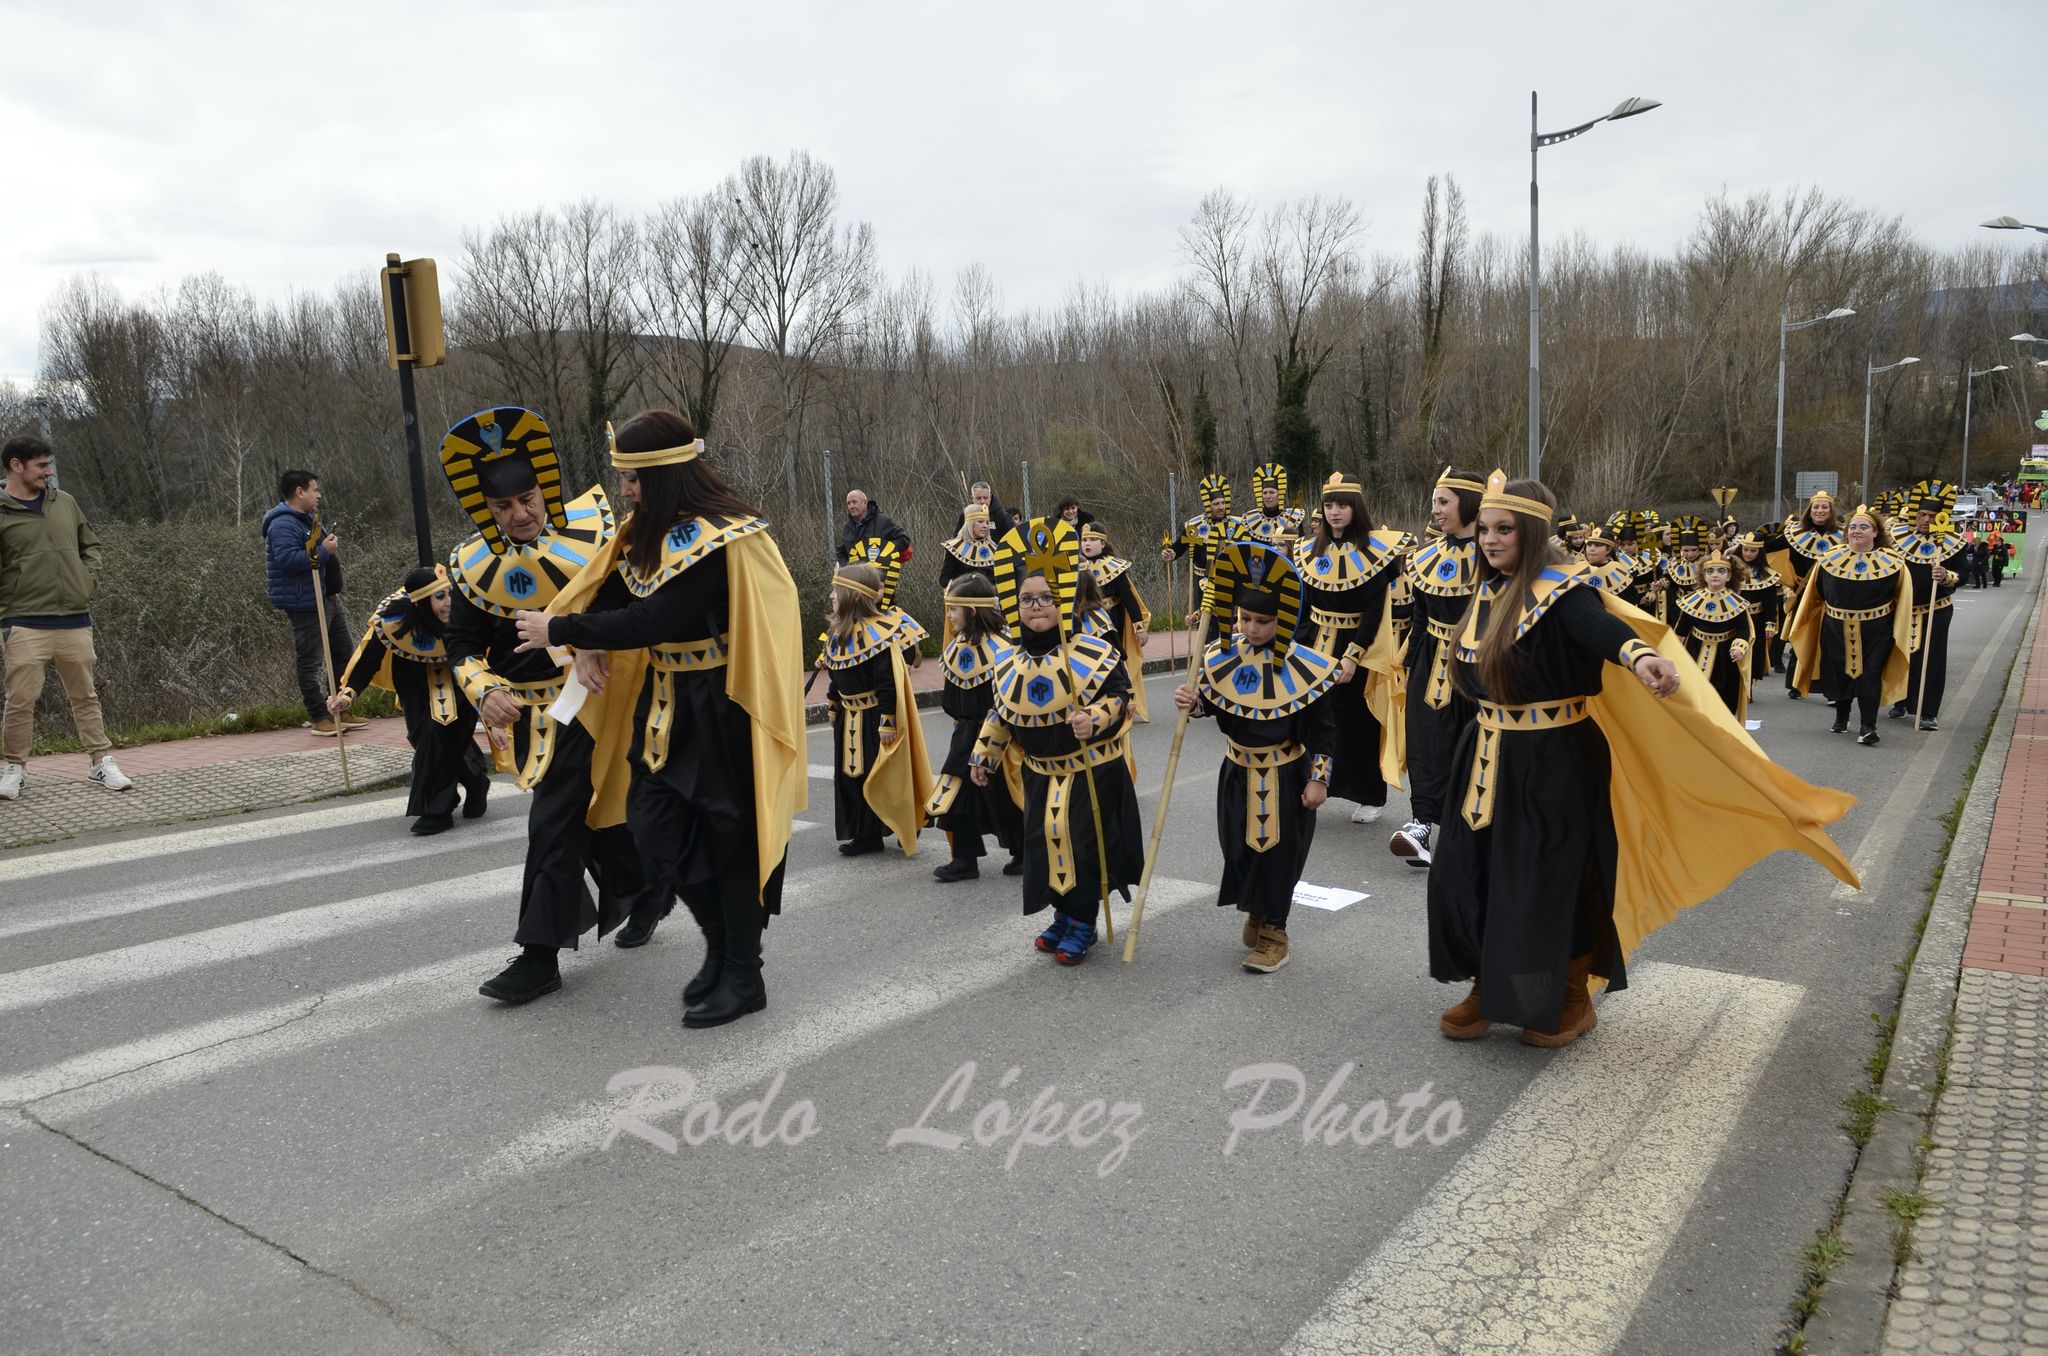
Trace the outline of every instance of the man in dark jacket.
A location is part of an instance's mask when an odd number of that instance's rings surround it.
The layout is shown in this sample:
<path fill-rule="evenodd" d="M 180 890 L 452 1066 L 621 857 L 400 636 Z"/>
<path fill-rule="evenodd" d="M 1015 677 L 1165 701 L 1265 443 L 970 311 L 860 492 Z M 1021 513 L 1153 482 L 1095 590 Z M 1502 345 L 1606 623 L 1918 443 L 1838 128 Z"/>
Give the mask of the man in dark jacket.
<path fill-rule="evenodd" d="M 897 547 L 902 559 L 907 562 L 912 554 L 911 540 L 907 532 L 880 510 L 864 491 L 855 488 L 845 496 L 848 519 L 842 526 L 838 543 L 840 559 L 845 560 L 855 546 L 872 538 L 893 542 Z"/>
<path fill-rule="evenodd" d="M 326 707 L 333 680 L 322 645 L 322 617 L 316 606 L 312 575 L 313 561 L 306 546 L 315 526 L 322 496 L 318 478 L 306 470 L 286 470 L 279 479 L 280 502 L 267 513 L 261 525 L 266 549 L 267 592 L 270 602 L 289 617 L 293 631 L 297 677 L 313 734 L 335 736 L 338 726 Z M 338 540 L 333 533 L 324 533 L 319 548 L 326 632 L 335 664 L 344 664 L 354 648 L 347 621 L 337 601 L 343 583 L 338 558 Z M 361 728 L 365 721 L 344 715 L 340 728 Z"/>
<path fill-rule="evenodd" d="M 34 711 L 49 667 L 55 666 L 69 701 L 78 736 L 92 762 L 88 780 L 106 790 L 127 790 L 133 785 L 112 760 L 93 677 L 96 660 L 89 610 L 99 574 L 99 542 L 73 498 L 54 487 L 53 451 L 41 439 L 25 435 L 10 439 L 0 451 L 5 478 L 0 498 L 0 641 L 4 641 L 5 712 L 0 721 L 0 800 L 15 800 L 25 787 Z"/>

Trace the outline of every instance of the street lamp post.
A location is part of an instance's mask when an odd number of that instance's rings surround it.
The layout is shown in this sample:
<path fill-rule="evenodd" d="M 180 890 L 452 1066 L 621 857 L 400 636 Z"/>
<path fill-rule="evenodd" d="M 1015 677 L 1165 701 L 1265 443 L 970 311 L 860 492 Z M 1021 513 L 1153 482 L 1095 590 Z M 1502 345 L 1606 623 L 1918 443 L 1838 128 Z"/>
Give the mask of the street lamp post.
<path fill-rule="evenodd" d="M 1790 333 L 1825 321 L 1855 316 L 1855 310 L 1839 307 L 1824 315 L 1800 322 L 1789 322 L 1789 296 L 1781 305 L 1781 323 L 1777 394 L 1776 441 L 1774 470 L 1773 521 L 1783 522 L 1782 492 L 1785 390 L 1787 355 L 1787 337 Z"/>
<path fill-rule="evenodd" d="M 1973 383 L 1976 378 L 1996 372 L 2008 370 L 2008 365 L 2000 364 L 1987 369 L 1967 371 L 1966 386 L 1965 417 L 1963 435 L 1960 483 L 1964 490 L 1968 491 L 1968 461 L 1971 421 Z"/>
<path fill-rule="evenodd" d="M 1529 478 L 1540 479 L 1541 461 L 1540 314 L 1540 271 L 1537 152 L 1544 147 L 1577 137 L 1601 123 L 1634 116 L 1661 106 L 1659 101 L 1636 97 L 1625 99 L 1608 114 L 1559 133 L 1540 134 L 1537 123 L 1537 92 L 1532 90 L 1530 148 L 1531 159 L 1530 212 L 1529 311 Z"/>
<path fill-rule="evenodd" d="M 1866 404 L 1865 411 L 1861 478 L 1859 484 L 1859 496 L 1864 503 L 1869 503 L 1869 453 L 1873 383 L 1875 375 L 1920 362 L 1917 357 L 1909 356 L 1889 365 L 1875 366 L 1867 356 L 1866 367 Z"/>
<path fill-rule="evenodd" d="M 1979 224 L 1985 228 L 2007 230 L 2013 229 L 2034 231 L 2048 234 L 2048 226 L 2025 223 L 2007 215 L 1993 218 Z"/>

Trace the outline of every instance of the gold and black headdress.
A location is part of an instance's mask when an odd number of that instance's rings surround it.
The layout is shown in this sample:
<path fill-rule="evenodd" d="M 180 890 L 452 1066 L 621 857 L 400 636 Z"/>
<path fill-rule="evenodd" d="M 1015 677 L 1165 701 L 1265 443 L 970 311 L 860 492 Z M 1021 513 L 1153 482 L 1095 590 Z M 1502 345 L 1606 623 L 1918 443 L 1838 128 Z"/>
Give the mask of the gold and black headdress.
<path fill-rule="evenodd" d="M 1203 477 L 1199 485 L 1202 506 L 1205 512 L 1210 502 L 1219 496 L 1224 500 L 1226 512 L 1230 506 L 1231 494 L 1231 487 L 1228 477 L 1220 472 Z"/>
<path fill-rule="evenodd" d="M 1288 488 L 1288 479 L 1285 467 L 1277 462 L 1268 462 L 1255 467 L 1252 473 L 1252 487 L 1255 498 L 1261 499 L 1266 489 L 1276 490 L 1278 503 L 1283 506 L 1287 504 Z"/>
<path fill-rule="evenodd" d="M 1043 574 L 1058 604 L 1061 636 L 1072 636 L 1078 579 L 1079 539 L 1073 523 L 1059 517 L 1040 517 L 1013 528 L 1000 540 L 995 557 L 994 580 L 1004 613 L 1013 635 L 1022 635 L 1020 596 L 1023 584 L 1034 572 Z"/>
<path fill-rule="evenodd" d="M 1934 477 L 1915 483 L 1908 495 L 1914 512 L 1929 511 L 1939 515 L 1952 514 L 1958 495 L 1958 488 L 1953 484 Z"/>
<path fill-rule="evenodd" d="M 1220 548 L 1212 572 L 1217 612 L 1227 618 L 1240 605 L 1258 613 L 1270 611 L 1276 618 L 1275 644 L 1283 649 L 1292 644 L 1301 621 L 1303 589 L 1300 577 L 1284 553 L 1256 540 L 1236 540 Z"/>
<path fill-rule="evenodd" d="M 1705 547 L 1709 541 L 1709 530 L 1706 521 L 1698 515 L 1676 515 L 1669 524 L 1677 530 L 1677 546 Z"/>
<path fill-rule="evenodd" d="M 517 496 L 537 486 L 542 491 L 550 524 L 559 531 L 568 524 L 560 480 L 560 466 L 547 422 L 535 412 L 516 405 L 481 410 L 456 423 L 443 438 L 439 454 L 443 469 L 462 506 L 475 523 L 492 553 L 502 555 L 508 547 L 490 512 L 487 499 Z"/>
<path fill-rule="evenodd" d="M 847 550 L 845 560 L 849 564 L 863 564 L 874 568 L 883 576 L 880 602 L 883 607 L 893 606 L 904 565 L 900 550 L 892 540 L 871 537 L 853 543 Z"/>

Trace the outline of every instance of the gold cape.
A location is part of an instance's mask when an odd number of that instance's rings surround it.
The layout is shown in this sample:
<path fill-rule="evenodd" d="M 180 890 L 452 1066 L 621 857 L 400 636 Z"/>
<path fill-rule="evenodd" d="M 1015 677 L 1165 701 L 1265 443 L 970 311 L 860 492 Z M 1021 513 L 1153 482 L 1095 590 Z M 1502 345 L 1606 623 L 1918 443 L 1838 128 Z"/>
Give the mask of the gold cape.
<path fill-rule="evenodd" d="M 372 639 L 382 641 L 385 652 L 376 671 L 365 685 L 381 687 L 398 696 L 392 677 L 394 657 L 403 662 L 419 663 L 426 669 L 429 709 L 426 713 L 434 723 L 446 726 L 454 724 L 459 708 L 456 699 L 458 691 L 444 645 L 437 655 L 430 656 L 392 634 L 385 620 L 385 610 L 405 596 L 402 589 L 381 599 L 366 623 L 361 637 L 354 650 L 335 675 L 337 686 L 341 684 L 362 659 Z M 509 772 L 515 770 L 506 765 L 497 770 Z M 400 710 L 405 710 L 401 697 L 397 703 Z"/>
<path fill-rule="evenodd" d="M 759 889 L 785 858 L 796 813 L 807 808 L 808 776 L 805 742 L 801 618 L 796 586 L 770 536 L 758 531 L 725 544 L 728 579 L 729 638 L 725 694 L 748 713 L 754 766 L 754 809 Z M 593 736 L 592 801 L 585 821 L 595 829 L 624 823 L 635 708 L 648 666 L 647 650 L 611 651 L 605 694 L 590 693 L 577 717 Z M 581 613 L 617 565 L 626 541 L 630 515 L 594 558 L 559 592 L 545 611 L 551 616 Z"/>
<path fill-rule="evenodd" d="M 1405 780 L 1406 726 L 1406 675 L 1401 660 L 1401 648 L 1394 623 L 1394 590 L 1390 587 L 1385 594 L 1378 629 L 1361 665 L 1365 670 L 1364 699 L 1380 727 L 1379 758 L 1381 779 L 1390 786 L 1401 787 Z"/>
<path fill-rule="evenodd" d="M 1671 629 L 1604 590 L 1594 590 L 1604 606 L 1677 668 L 1679 691 L 1661 700 L 1618 663 L 1604 666 L 1601 692 L 1589 699 L 1589 711 L 1608 741 L 1612 763 L 1609 794 L 1618 840 L 1614 917 L 1624 957 L 1678 912 L 1719 893 L 1743 871 L 1775 850 L 1792 849 L 1814 858 L 1840 880 L 1860 889 L 1860 879 L 1824 827 L 1842 818 L 1857 799 L 1843 791 L 1813 786 L 1768 758 L 1725 705 Z"/>
<path fill-rule="evenodd" d="M 1120 612 L 1120 629 L 1118 643 L 1123 655 L 1132 693 L 1131 704 L 1134 722 L 1149 722 L 1149 711 L 1144 682 L 1144 647 L 1137 634 L 1137 626 L 1140 620 L 1149 625 L 1150 612 L 1134 584 L 1131 592 L 1141 613 L 1137 619 Z M 1131 766 L 1135 777 L 1135 761 Z"/>
<path fill-rule="evenodd" d="M 1790 626 L 1781 632 L 1781 636 L 1797 656 L 1796 689 L 1803 694 L 1809 693 L 1821 666 L 1820 634 L 1825 610 L 1816 581 L 1823 570 L 1817 562 L 1804 581 Z M 1882 672 L 1880 704 L 1893 704 L 1907 700 L 1913 635 L 1910 573 L 1902 567 L 1897 571 L 1892 620 L 1893 647 Z"/>
<path fill-rule="evenodd" d="M 863 797 L 876 815 L 897 838 L 907 858 L 916 855 L 919 831 L 925 822 L 924 808 L 931 798 L 935 782 L 930 767 L 915 695 L 901 649 L 891 642 L 889 649 L 891 677 L 896 699 L 897 740 L 880 748 L 863 784 Z M 842 712 L 840 719 L 859 718 Z"/>

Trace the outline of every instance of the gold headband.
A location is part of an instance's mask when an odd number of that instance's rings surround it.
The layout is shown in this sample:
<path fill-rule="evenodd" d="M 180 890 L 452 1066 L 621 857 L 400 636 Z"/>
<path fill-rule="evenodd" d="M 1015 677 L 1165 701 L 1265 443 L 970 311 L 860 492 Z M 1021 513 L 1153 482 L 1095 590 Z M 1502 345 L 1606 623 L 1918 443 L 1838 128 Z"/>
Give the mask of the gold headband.
<path fill-rule="evenodd" d="M 1001 605 L 1000 600 L 994 597 L 974 596 L 962 596 L 949 593 L 944 595 L 944 605 L 968 608 L 998 609 Z"/>
<path fill-rule="evenodd" d="M 1836 495 L 1824 489 L 1818 489 L 1810 496 L 1809 503 L 1825 500 L 1829 502 L 1835 502 Z"/>
<path fill-rule="evenodd" d="M 1339 494 L 1354 494 L 1362 497 L 1363 493 L 1362 485 L 1357 482 L 1344 479 L 1342 473 L 1333 472 L 1323 486 L 1323 494 L 1325 498 Z"/>
<path fill-rule="evenodd" d="M 658 466 L 680 464 L 696 459 L 704 449 L 704 441 L 700 438 L 689 444 L 637 453 L 623 453 L 613 448 L 610 455 L 611 464 L 618 469 L 640 469 Z"/>
<path fill-rule="evenodd" d="M 1859 505 L 1853 513 L 1848 517 L 1847 522 L 1852 523 L 1859 518 L 1867 520 L 1874 526 L 1881 526 L 1881 521 L 1877 514 L 1866 505 Z"/>
<path fill-rule="evenodd" d="M 1108 542 L 1109 538 L 1107 533 L 1091 524 L 1084 526 L 1081 533 L 1082 540 L 1096 540 Z"/>
<path fill-rule="evenodd" d="M 1504 488 L 1508 479 L 1504 470 L 1496 468 L 1489 477 L 1479 507 L 1502 509 L 1538 518 L 1547 524 L 1552 521 L 1555 511 L 1553 507 L 1536 500 L 1506 493 Z"/>
<path fill-rule="evenodd" d="M 879 591 L 842 573 L 835 573 L 833 580 L 833 587 L 842 589 L 871 601 L 880 602 L 881 595 Z"/>
<path fill-rule="evenodd" d="M 410 591 L 406 595 L 409 600 L 416 602 L 426 601 L 436 594 L 443 591 L 449 587 L 446 566 L 437 564 L 435 568 L 436 578 L 434 582 Z"/>
<path fill-rule="evenodd" d="M 987 520 L 990 516 L 988 507 L 977 504 L 970 504 L 963 509 L 963 520 L 970 521 L 978 519 Z"/>
<path fill-rule="evenodd" d="M 1438 486 L 1484 494 L 1486 486 L 1468 479 L 1453 477 L 1451 474 L 1452 468 L 1447 465 L 1436 482 Z"/>

